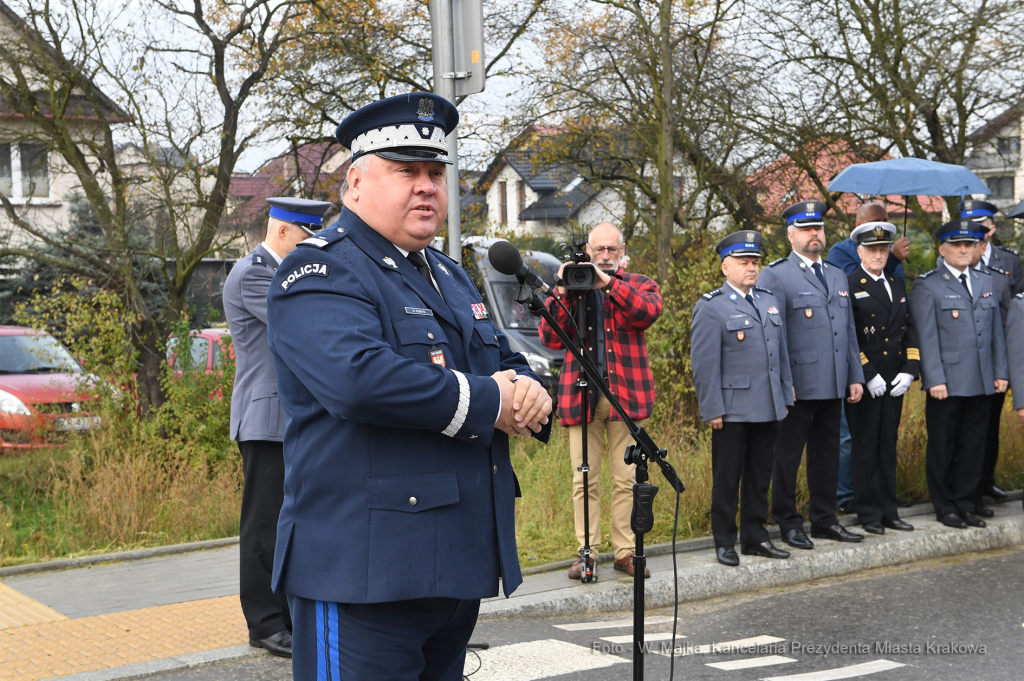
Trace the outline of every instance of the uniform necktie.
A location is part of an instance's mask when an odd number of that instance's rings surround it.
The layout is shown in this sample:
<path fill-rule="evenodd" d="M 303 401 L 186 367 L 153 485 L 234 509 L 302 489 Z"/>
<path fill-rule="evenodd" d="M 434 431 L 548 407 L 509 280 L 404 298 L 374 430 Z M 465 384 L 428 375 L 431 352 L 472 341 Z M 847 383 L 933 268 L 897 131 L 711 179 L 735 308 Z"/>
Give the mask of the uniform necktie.
<path fill-rule="evenodd" d="M 812 263 L 812 266 L 816 276 L 821 283 L 824 288 L 826 293 L 828 293 L 828 287 L 819 262 Z"/>
<path fill-rule="evenodd" d="M 745 299 L 749 302 L 754 309 L 755 314 L 760 322 L 761 320 L 760 314 L 757 307 L 751 294 L 745 294 Z"/>
<path fill-rule="evenodd" d="M 421 252 L 409 252 L 407 258 L 410 263 L 414 265 L 421 276 L 425 279 L 432 289 L 437 290 L 434 285 L 431 275 L 429 266 L 425 258 Z"/>
<path fill-rule="evenodd" d="M 969 297 L 973 297 L 972 296 L 967 280 L 967 273 L 963 273 L 958 277 L 961 283 L 967 291 Z"/>

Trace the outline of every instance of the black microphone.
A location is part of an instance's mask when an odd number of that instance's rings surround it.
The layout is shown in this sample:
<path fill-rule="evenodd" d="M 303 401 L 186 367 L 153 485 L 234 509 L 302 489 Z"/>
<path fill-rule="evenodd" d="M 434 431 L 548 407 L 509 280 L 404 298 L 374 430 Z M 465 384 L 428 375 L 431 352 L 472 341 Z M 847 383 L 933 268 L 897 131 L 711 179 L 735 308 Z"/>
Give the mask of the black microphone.
<path fill-rule="evenodd" d="M 488 252 L 488 256 L 491 266 L 500 273 L 514 276 L 521 282 L 544 293 L 550 293 L 550 286 L 537 274 L 524 263 L 519 249 L 508 241 L 502 240 L 493 243 Z"/>

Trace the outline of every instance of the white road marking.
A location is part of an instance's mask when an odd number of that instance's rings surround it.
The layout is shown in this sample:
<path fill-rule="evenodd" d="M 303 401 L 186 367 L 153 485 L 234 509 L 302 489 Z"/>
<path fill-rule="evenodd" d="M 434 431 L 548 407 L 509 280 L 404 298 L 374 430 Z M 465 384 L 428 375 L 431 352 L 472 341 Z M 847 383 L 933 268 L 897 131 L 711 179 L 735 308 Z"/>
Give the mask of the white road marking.
<path fill-rule="evenodd" d="M 724 662 L 712 663 L 707 663 L 706 666 L 727 671 L 752 668 L 796 662 L 796 659 L 774 655 L 769 656 L 736 660 Z"/>
<path fill-rule="evenodd" d="M 672 640 L 672 631 L 668 632 L 652 633 L 645 633 L 644 638 L 645 642 L 655 641 Z M 633 643 L 633 634 L 619 636 L 601 637 L 601 640 L 616 644 Z M 676 633 L 675 639 L 681 639 L 686 638 L 686 636 Z"/>
<path fill-rule="evenodd" d="M 903 664 L 887 660 L 878 660 L 870 662 L 828 670 L 791 675 L 766 678 L 762 681 L 834 681 L 840 679 L 845 679 L 894 669 L 904 666 Z"/>
<path fill-rule="evenodd" d="M 786 639 L 769 636 L 759 636 L 749 638 L 697 646 L 676 646 L 676 654 L 683 656 L 688 655 L 733 652 L 741 649 L 781 642 Z M 658 654 L 669 656 L 671 651 L 667 650 L 663 651 L 655 650 Z"/>
<path fill-rule="evenodd" d="M 567 631 L 578 631 L 611 628 L 633 627 L 633 618 L 628 619 L 585 622 L 566 624 L 557 624 L 552 626 Z M 645 626 L 672 622 L 672 616 L 656 616 L 645 618 Z"/>
<path fill-rule="evenodd" d="M 594 651 L 590 648 L 554 639 L 547 639 L 501 646 L 477 652 L 481 662 L 480 669 L 471 675 L 472 681 L 535 681 L 574 672 L 591 670 L 631 662 L 624 658 Z M 477 666 L 477 659 L 469 653 L 463 673 L 471 673 Z"/>

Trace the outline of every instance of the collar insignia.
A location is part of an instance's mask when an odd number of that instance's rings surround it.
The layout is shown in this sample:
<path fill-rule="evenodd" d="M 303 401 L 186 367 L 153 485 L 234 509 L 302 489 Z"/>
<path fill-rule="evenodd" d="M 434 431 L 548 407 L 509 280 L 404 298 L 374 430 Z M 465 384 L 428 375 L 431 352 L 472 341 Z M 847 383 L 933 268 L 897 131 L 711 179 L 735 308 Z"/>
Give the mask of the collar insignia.
<path fill-rule="evenodd" d="M 448 270 L 444 265 L 439 263 L 438 265 L 439 269 L 445 273 L 445 274 L 450 276 L 450 272 Z"/>
<path fill-rule="evenodd" d="M 395 269 L 399 268 L 398 267 L 394 260 L 390 257 L 384 257 L 383 260 L 384 264 L 385 264 Z"/>

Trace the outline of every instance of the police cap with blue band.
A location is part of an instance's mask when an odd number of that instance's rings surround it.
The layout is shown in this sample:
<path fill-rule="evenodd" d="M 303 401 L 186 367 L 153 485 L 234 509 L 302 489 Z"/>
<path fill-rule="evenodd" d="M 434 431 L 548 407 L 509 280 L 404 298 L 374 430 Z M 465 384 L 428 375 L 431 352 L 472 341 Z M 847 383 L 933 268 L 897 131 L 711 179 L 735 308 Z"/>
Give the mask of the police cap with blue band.
<path fill-rule="evenodd" d="M 724 261 L 725 256 L 742 257 L 763 257 L 760 247 L 762 243 L 762 236 L 760 232 L 749 230 L 729 234 L 714 247 L 716 251 Z"/>
<path fill-rule="evenodd" d="M 979 222 L 993 217 L 998 210 L 997 206 L 987 201 L 970 199 L 962 202 L 960 208 L 960 218 L 964 218 Z"/>
<path fill-rule="evenodd" d="M 782 216 L 786 221 L 787 226 L 805 227 L 820 226 L 824 226 L 823 216 L 827 212 L 828 208 L 826 203 L 819 201 L 802 201 L 791 206 L 784 211 Z"/>
<path fill-rule="evenodd" d="M 933 234 L 941 243 L 950 242 L 977 242 L 983 239 L 984 234 L 976 230 L 977 226 L 974 221 L 967 219 L 957 219 L 944 224 Z"/>
<path fill-rule="evenodd" d="M 336 137 L 343 146 L 351 150 L 353 161 L 369 153 L 392 161 L 416 161 L 450 163 L 446 136 L 455 129 L 459 121 L 459 113 L 455 106 L 445 98 L 431 93 L 414 92 L 383 99 L 365 106 L 348 115 L 337 128 Z"/>
<path fill-rule="evenodd" d="M 333 203 L 293 197 L 273 197 L 265 199 L 271 206 L 269 216 L 298 226 L 312 236 L 316 231 L 322 228 L 324 215 L 333 207 Z"/>

